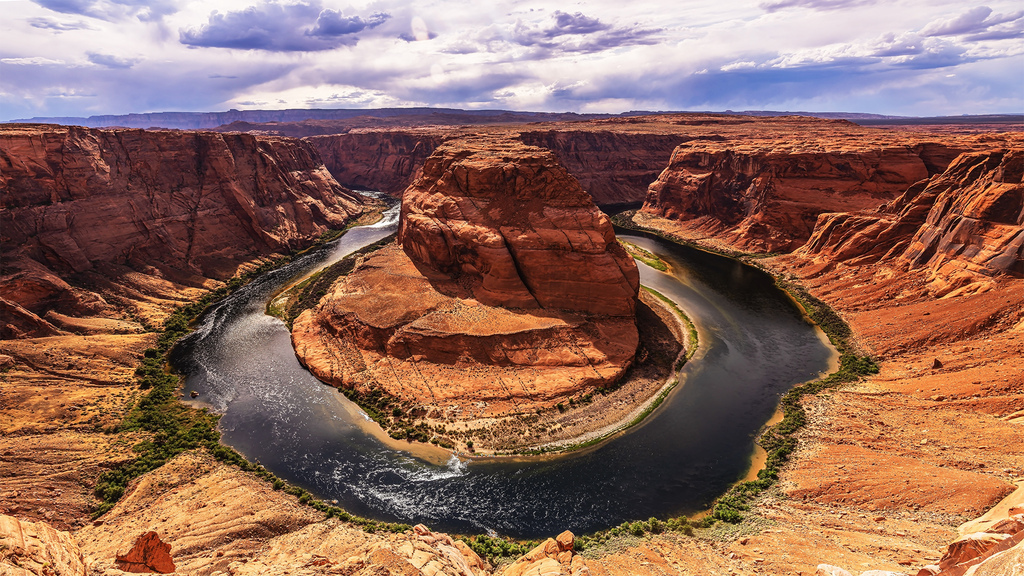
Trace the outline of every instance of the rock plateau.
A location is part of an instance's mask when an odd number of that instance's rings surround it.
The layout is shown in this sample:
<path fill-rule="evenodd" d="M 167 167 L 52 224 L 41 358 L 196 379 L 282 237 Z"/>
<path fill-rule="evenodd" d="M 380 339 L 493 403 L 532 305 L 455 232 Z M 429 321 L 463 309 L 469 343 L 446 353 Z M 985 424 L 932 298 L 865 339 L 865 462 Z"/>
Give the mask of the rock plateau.
<path fill-rule="evenodd" d="M 634 262 L 616 242 L 610 221 L 548 151 L 508 140 L 484 138 L 451 141 L 439 147 L 424 165 L 423 176 L 404 193 L 397 246 L 390 246 L 366 258 L 350 275 L 340 280 L 316 307 L 300 315 L 293 326 L 293 342 L 301 362 L 324 381 L 365 393 L 378 387 L 391 396 L 462 414 L 461 419 L 555 405 L 557 401 L 618 380 L 632 361 L 639 340 L 635 320 L 639 275 Z"/>

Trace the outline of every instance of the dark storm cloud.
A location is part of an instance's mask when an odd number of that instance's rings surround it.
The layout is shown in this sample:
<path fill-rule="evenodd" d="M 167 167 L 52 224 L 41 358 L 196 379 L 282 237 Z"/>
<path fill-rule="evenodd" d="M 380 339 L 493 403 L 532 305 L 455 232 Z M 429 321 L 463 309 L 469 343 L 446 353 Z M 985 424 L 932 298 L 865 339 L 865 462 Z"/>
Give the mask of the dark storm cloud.
<path fill-rule="evenodd" d="M 579 12 L 573 14 L 557 11 L 552 14 L 553 23 L 545 27 L 533 27 L 517 22 L 512 34 L 513 42 L 525 46 L 564 52 L 594 52 L 621 46 L 657 43 L 652 36 L 662 30 L 658 29 L 631 28 L 625 27 L 616 28 L 595 18 L 589 17 Z M 549 53 L 544 51 L 536 57 L 546 57 Z"/>
<path fill-rule="evenodd" d="M 176 13 L 178 9 L 174 0 L 32 0 L 38 5 L 56 12 L 68 14 L 75 14 L 109 21 L 113 21 L 133 16 L 142 21 L 159 21 L 163 16 Z"/>
<path fill-rule="evenodd" d="M 128 69 L 140 61 L 138 59 L 122 58 L 112 55 L 90 52 L 86 54 L 88 59 L 92 63 L 112 69 Z"/>
<path fill-rule="evenodd" d="M 46 18 L 32 18 L 27 20 L 30 25 L 35 28 L 53 30 L 59 32 L 78 30 L 90 30 L 93 28 L 86 23 L 81 21 L 75 22 L 62 22 Z"/>
<path fill-rule="evenodd" d="M 992 9 L 986 6 L 978 6 L 953 17 L 934 20 L 928 24 L 921 30 L 921 34 L 927 36 L 983 35 L 990 32 L 990 29 L 999 25 L 1021 21 L 1024 16 L 1024 11 L 1020 11 L 1009 14 L 993 14 Z M 992 31 L 997 34 L 1015 31 L 1019 32 L 1019 26 L 1014 28 Z"/>
<path fill-rule="evenodd" d="M 320 3 L 281 4 L 276 2 L 263 2 L 240 11 L 231 11 L 226 13 L 214 12 L 210 15 L 208 22 L 199 28 L 184 29 L 180 31 L 180 43 L 196 47 L 213 47 L 284 52 L 293 51 L 319 51 L 355 44 L 358 40 L 353 34 L 378 26 L 391 17 L 385 13 L 375 13 L 365 18 L 358 16 L 345 16 L 339 11 L 322 8 Z"/>
<path fill-rule="evenodd" d="M 775 1 L 763 2 L 758 6 L 768 12 L 774 12 L 788 8 L 800 8 L 816 10 L 832 10 L 860 6 L 868 4 L 873 4 L 877 0 L 777 0 Z"/>

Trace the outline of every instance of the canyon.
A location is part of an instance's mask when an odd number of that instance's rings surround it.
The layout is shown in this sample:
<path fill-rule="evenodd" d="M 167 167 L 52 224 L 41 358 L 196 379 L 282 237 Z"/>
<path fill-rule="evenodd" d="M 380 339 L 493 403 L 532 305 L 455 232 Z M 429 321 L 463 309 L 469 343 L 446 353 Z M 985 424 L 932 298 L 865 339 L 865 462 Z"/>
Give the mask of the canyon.
<path fill-rule="evenodd" d="M 833 573 L 837 570 L 961 574 L 984 559 L 974 574 L 1001 574 L 1020 562 L 1021 448 L 1024 444 L 1024 330 L 1021 240 L 1024 236 L 1021 133 L 933 133 L 871 129 L 830 120 L 679 115 L 512 127 L 446 127 L 432 150 L 457 147 L 468 131 L 517 140 L 507 151 L 556 157 L 574 177 L 574 166 L 591 166 L 593 180 L 582 189 L 629 190 L 607 194 L 606 203 L 647 198 L 632 222 L 677 240 L 735 252 L 780 252 L 749 259 L 828 303 L 847 321 L 858 344 L 881 362 L 879 375 L 804 399 L 808 422 L 777 486 L 758 499 L 742 524 L 709 529 L 695 538 L 674 532 L 623 539 L 575 553 L 561 536 L 503 569 L 510 575 L 533 568 L 578 574 Z M 270 136 L 15 126 L 0 131 L 4 276 L 3 402 L 0 505 L 2 532 L 49 543 L 11 547 L 0 559 L 35 573 L 59 554 L 62 573 L 104 573 L 149 530 L 168 543 L 179 573 L 259 573 L 274 569 L 303 573 L 488 573 L 495 567 L 424 527 L 401 535 L 372 534 L 321 514 L 248 473 L 199 453 L 187 453 L 139 479 L 98 525 L 87 521 L 97 474 L 130 459 L 130 446 L 144 438 L 107 433 L 139 396 L 131 377 L 142 351 L 158 337 L 148 329 L 172 309 L 271 256 L 309 245 L 327 229 L 343 227 L 367 208 L 336 181 L 311 142 Z M 409 147 L 385 155 L 373 148 L 354 159 L 368 187 L 397 165 L 396 189 L 434 168 L 401 158 Z M 637 157 L 652 158 L 676 146 L 652 175 L 615 174 L 611 142 L 626 134 L 635 148 L 650 134 L 667 136 Z M 381 257 L 454 265 L 425 243 L 419 261 L 397 246 Z M 503 284 L 483 297 L 529 304 L 523 291 Z M 530 147 L 560 141 L 560 148 L 541 153 Z M 457 288 L 478 298 L 471 282 Z M 383 143 L 388 131 L 367 131 Z M 576 149 L 577 164 L 562 157 Z M 981 524 L 969 522 L 991 510 Z"/>

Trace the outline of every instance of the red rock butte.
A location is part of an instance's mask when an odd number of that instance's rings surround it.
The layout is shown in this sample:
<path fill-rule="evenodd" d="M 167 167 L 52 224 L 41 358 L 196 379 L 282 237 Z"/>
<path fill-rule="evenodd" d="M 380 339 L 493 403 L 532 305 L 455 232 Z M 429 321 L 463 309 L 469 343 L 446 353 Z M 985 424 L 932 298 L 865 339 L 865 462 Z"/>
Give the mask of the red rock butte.
<path fill-rule="evenodd" d="M 632 259 L 616 242 L 611 223 L 549 151 L 515 141 L 491 137 L 467 138 L 442 145 L 426 160 L 422 176 L 404 193 L 398 242 L 365 258 L 350 275 L 339 280 L 317 306 L 296 318 L 292 336 L 299 360 L 327 383 L 366 391 L 379 388 L 396 398 L 435 406 L 460 419 L 524 411 L 553 404 L 588 389 L 617 381 L 632 362 L 638 343 L 635 313 L 640 276 Z"/>

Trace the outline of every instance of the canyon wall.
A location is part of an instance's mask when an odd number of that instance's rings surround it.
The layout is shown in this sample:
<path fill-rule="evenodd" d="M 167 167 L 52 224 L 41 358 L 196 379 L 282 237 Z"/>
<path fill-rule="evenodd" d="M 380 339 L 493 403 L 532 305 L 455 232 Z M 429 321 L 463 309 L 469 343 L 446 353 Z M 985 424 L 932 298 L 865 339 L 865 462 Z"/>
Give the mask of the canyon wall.
<path fill-rule="evenodd" d="M 98 315 L 110 306 L 99 293 L 106 284 L 134 285 L 134 294 L 160 291 L 146 284 L 168 282 L 197 287 L 208 286 L 209 279 L 224 280 L 235 274 L 239 266 L 258 257 L 307 246 L 329 228 L 341 228 L 362 210 L 363 199 L 337 184 L 308 143 L 293 139 L 199 132 L 155 132 L 38 125 L 11 125 L 0 130 L 0 185 L 4 190 L 0 215 L 3 245 L 5 318 L 15 318 L 3 335 L 57 333 L 34 317 L 51 312 L 76 316 Z"/>
<path fill-rule="evenodd" d="M 379 386 L 392 396 L 466 419 L 550 406 L 579 392 L 616 381 L 631 363 L 639 340 L 634 316 L 640 279 L 635 264 L 615 240 L 610 222 L 549 151 L 504 138 L 462 138 L 442 145 L 425 163 L 422 177 L 403 194 L 398 246 L 387 247 L 366 258 L 349 276 L 338 281 L 316 307 L 301 314 L 293 325 L 293 343 L 301 362 L 323 381 L 364 392 Z"/>
<path fill-rule="evenodd" d="M 687 138 L 674 134 L 618 132 L 614 130 L 595 130 L 564 128 L 556 130 L 526 130 L 519 132 L 510 128 L 479 128 L 473 129 L 436 128 L 432 129 L 354 132 L 305 138 L 316 147 L 327 167 L 339 182 L 354 189 L 380 190 L 397 196 L 421 175 L 424 161 L 445 140 L 475 133 L 493 133 L 520 139 L 525 144 L 549 149 L 599 205 L 643 202 L 648 187 L 665 166 L 674 147 Z"/>
<path fill-rule="evenodd" d="M 790 149 L 775 147 L 738 148 L 701 142 L 682 144 L 674 151 L 668 166 L 650 187 L 643 209 L 647 213 L 674 220 L 693 221 L 692 225 L 743 249 L 761 251 L 790 251 L 802 245 L 809 237 L 819 214 L 823 212 L 854 211 L 879 206 L 930 174 L 925 163 L 910 147 L 883 147 L 872 149 L 805 149 L 796 144 Z"/>
<path fill-rule="evenodd" d="M 813 259 L 858 265 L 887 260 L 894 261 L 907 268 L 928 270 L 932 292 L 941 296 L 956 290 L 983 288 L 987 280 L 1003 274 L 1024 277 L 1024 150 L 1004 150 L 996 152 L 962 154 L 943 173 L 912 185 L 903 195 L 874 211 L 859 213 L 827 213 L 820 216 L 811 238 L 797 254 Z"/>
<path fill-rule="evenodd" d="M 655 181 L 668 162 L 675 147 L 688 138 L 674 134 L 616 132 L 612 130 L 592 131 L 564 129 L 541 131 L 522 131 L 519 138 L 526 144 L 546 148 L 552 151 L 561 163 L 580 183 L 598 205 L 620 204 L 644 201 L 648 186 Z"/>
<path fill-rule="evenodd" d="M 381 191 L 398 196 L 419 176 L 424 161 L 444 139 L 444 135 L 436 132 L 396 131 L 372 131 L 368 132 L 314 136 L 304 139 L 315 147 L 327 168 L 337 181 L 350 188 Z"/>

